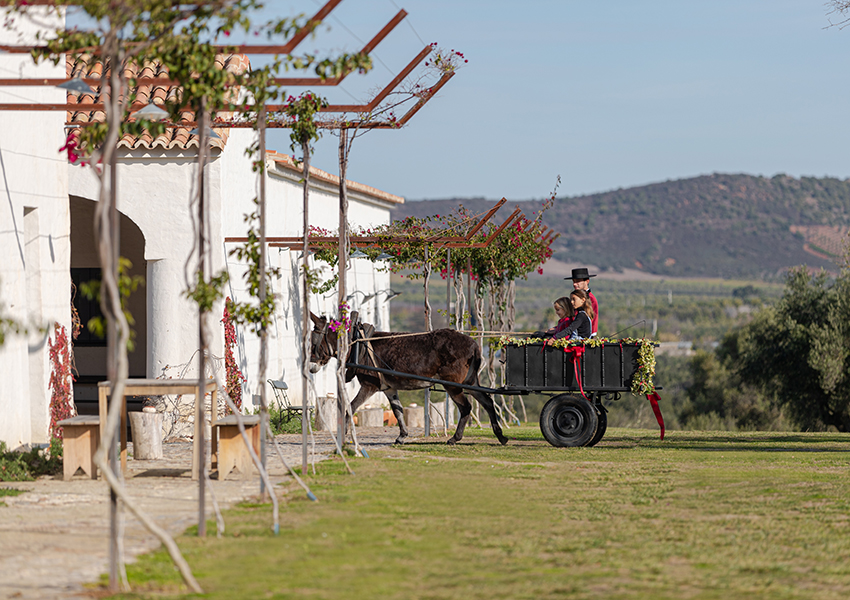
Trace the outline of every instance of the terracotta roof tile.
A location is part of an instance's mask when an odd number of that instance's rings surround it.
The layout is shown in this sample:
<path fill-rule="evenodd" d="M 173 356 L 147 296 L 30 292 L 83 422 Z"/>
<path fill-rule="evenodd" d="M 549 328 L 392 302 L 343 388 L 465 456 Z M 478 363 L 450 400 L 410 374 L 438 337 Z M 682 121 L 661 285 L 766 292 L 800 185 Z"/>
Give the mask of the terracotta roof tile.
<path fill-rule="evenodd" d="M 378 189 L 370 186 L 349 180 L 347 180 L 347 185 L 350 190 L 359 192 L 390 203 L 397 204 L 404 204 L 404 198 Z M 303 163 L 297 166 L 292 156 L 274 151 L 267 151 L 267 155 L 268 159 L 283 167 L 296 172 L 303 172 Z M 310 166 L 310 176 L 330 184 L 337 186 L 339 185 L 339 177 L 317 168 Z"/>
<path fill-rule="evenodd" d="M 125 135 L 118 141 L 118 146 L 130 149 L 185 149 L 198 146 L 199 140 L 197 135 L 190 135 L 190 126 L 184 127 L 167 128 L 164 134 L 154 137 L 147 133 L 140 136 Z M 179 86 L 162 86 L 140 85 L 135 88 L 137 102 L 153 102 L 158 106 L 179 100 L 181 93 Z M 103 66 L 89 55 L 67 56 L 66 63 L 66 74 L 69 79 L 78 75 L 85 78 L 100 78 Z M 161 64 L 149 62 L 140 67 L 130 64 L 125 69 L 125 74 L 130 78 L 139 78 L 168 77 L 168 72 Z M 250 69 L 250 61 L 246 55 L 217 55 L 216 65 L 233 73 L 240 74 Z M 73 125 L 106 120 L 104 111 L 71 111 L 67 113 L 66 124 Z M 83 104 L 98 103 L 107 99 L 108 95 L 98 85 L 94 95 L 68 93 L 67 98 L 68 104 Z M 210 139 L 210 147 L 223 149 L 228 139 L 228 129 L 214 128 L 220 139 Z M 181 114 L 181 122 L 194 122 L 194 112 L 184 110 Z M 226 120 L 232 117 L 232 113 L 219 113 L 219 117 Z"/>

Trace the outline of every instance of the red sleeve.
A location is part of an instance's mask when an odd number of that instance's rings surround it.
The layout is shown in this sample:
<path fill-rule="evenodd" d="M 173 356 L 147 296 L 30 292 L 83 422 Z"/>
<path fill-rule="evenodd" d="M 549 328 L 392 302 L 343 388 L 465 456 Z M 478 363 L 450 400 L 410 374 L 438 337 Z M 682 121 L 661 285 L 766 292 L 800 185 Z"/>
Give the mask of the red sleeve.
<path fill-rule="evenodd" d="M 555 327 L 547 331 L 548 334 L 553 335 L 568 328 L 572 324 L 573 319 L 569 317 L 565 317 L 559 321 Z"/>
<path fill-rule="evenodd" d="M 598 318 L 598 303 L 595 297 L 592 292 L 588 294 L 591 302 L 593 313 L 593 317 L 591 321 L 592 329 L 592 333 L 597 334 Z"/>

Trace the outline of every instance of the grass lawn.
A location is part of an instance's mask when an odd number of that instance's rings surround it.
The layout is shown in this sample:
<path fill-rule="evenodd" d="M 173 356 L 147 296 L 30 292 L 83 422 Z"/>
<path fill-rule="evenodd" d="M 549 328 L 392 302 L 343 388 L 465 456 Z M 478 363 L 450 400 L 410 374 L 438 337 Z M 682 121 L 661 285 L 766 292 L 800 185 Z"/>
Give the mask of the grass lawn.
<path fill-rule="evenodd" d="M 338 460 L 325 462 L 310 483 L 321 502 L 309 503 L 300 488 L 288 487 L 283 494 L 280 536 L 272 536 L 270 505 L 244 505 L 225 514 L 227 529 L 224 539 L 183 537 L 178 541 L 209 598 L 232 599 L 538 599 L 789 598 L 846 599 L 850 592 L 850 436 L 840 434 L 673 432 L 661 443 L 656 431 L 611 429 L 596 448 L 557 449 L 546 444 L 536 427 L 506 430 L 511 442 L 502 448 L 488 432 L 471 431 L 458 447 L 421 442 L 373 453 L 372 459 L 354 459 L 355 476 L 347 475 Z M 127 567 L 134 593 L 119 598 L 184 597 L 180 580 L 164 552 L 157 552 Z"/>

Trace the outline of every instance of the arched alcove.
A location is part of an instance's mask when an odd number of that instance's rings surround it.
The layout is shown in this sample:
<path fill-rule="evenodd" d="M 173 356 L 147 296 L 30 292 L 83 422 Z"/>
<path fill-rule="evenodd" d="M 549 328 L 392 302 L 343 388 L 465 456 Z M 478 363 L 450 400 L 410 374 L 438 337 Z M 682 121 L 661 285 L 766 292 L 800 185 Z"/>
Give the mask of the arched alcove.
<path fill-rule="evenodd" d="M 86 324 L 89 318 L 100 313 L 96 302 L 85 299 L 79 288 L 80 283 L 100 279 L 100 267 L 94 233 L 94 214 L 97 202 L 73 195 L 69 197 L 71 223 L 70 231 L 71 243 L 71 277 L 77 288 L 74 303 L 80 315 L 84 330 L 74 343 L 75 362 L 78 374 L 75 386 L 75 402 L 80 413 L 96 413 L 97 394 L 96 383 L 107 379 L 106 352 L 106 342 L 87 331 Z M 127 307 L 136 323 L 131 326 L 134 331 L 134 350 L 128 354 L 130 377 L 145 377 L 147 364 L 147 325 L 146 292 L 143 284 L 130 297 Z M 145 239 L 141 229 L 129 218 L 120 213 L 120 255 L 133 263 L 128 275 L 144 279 L 146 274 Z"/>

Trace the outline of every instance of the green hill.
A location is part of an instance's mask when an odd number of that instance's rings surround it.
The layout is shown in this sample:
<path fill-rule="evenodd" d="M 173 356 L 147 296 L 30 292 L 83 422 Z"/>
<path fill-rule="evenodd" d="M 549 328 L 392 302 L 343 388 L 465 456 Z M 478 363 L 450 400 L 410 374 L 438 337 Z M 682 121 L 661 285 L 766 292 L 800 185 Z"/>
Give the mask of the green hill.
<path fill-rule="evenodd" d="M 560 198 L 546 216 L 545 223 L 562 234 L 553 246 L 556 258 L 565 262 L 590 264 L 602 269 L 620 270 L 630 268 L 667 276 L 772 279 L 789 267 L 802 264 L 836 271 L 850 227 L 850 180 L 779 175 L 769 178 L 740 174 L 714 174 L 582 196 Z M 393 219 L 447 212 L 460 203 L 477 213 L 494 205 L 494 200 L 478 198 L 432 200 L 406 203 L 393 211 Z M 540 201 L 516 202 L 528 214 L 539 208 Z M 505 206 L 494 220 L 499 223 L 510 213 Z"/>

